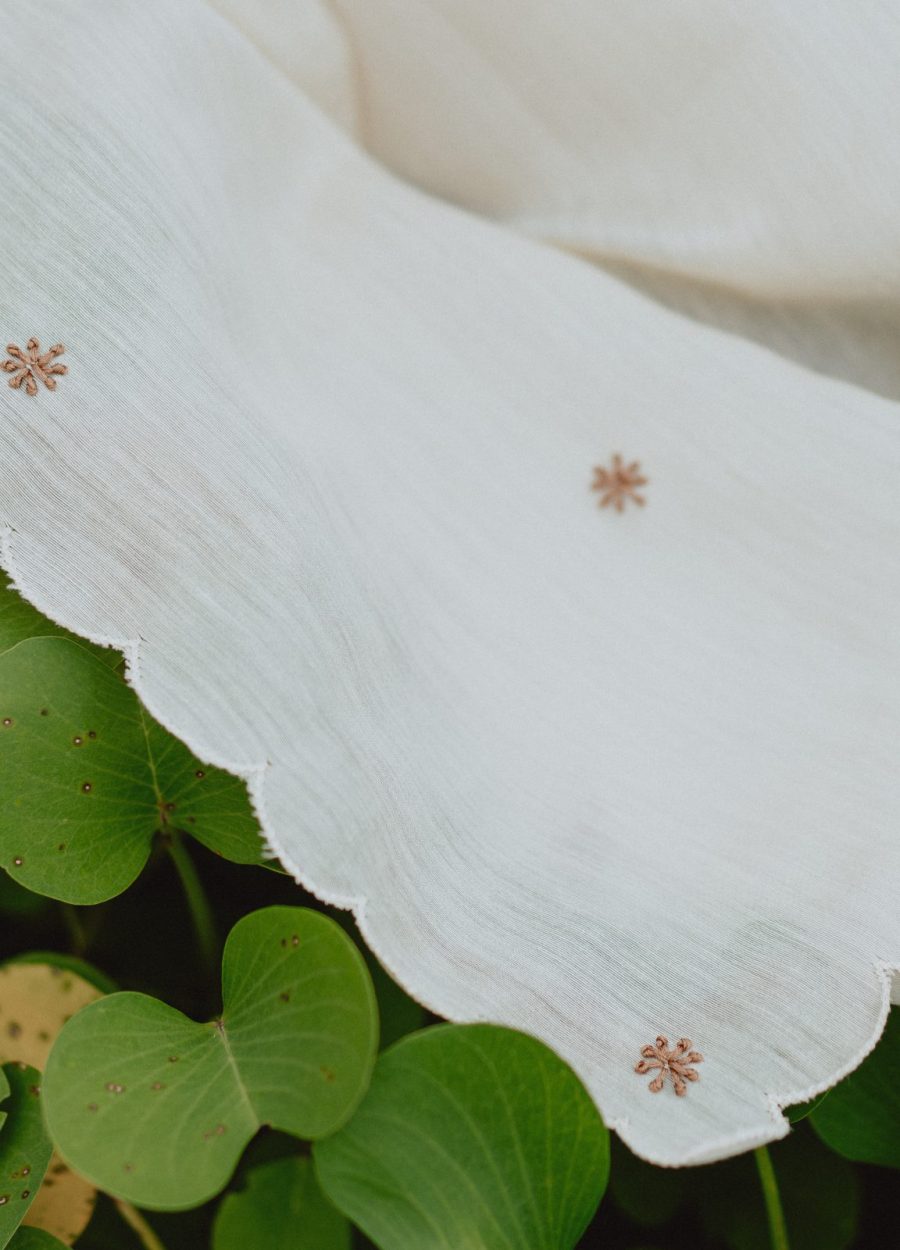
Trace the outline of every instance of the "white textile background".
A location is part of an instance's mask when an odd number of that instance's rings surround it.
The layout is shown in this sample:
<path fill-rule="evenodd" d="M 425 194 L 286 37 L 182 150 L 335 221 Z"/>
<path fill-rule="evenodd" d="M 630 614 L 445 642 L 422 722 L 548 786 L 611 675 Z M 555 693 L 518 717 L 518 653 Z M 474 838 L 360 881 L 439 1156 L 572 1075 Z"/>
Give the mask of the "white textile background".
<path fill-rule="evenodd" d="M 68 627 L 126 648 L 133 680 L 151 710 L 205 758 L 248 776 L 270 843 L 297 877 L 329 901 L 354 908 L 371 946 L 414 995 L 451 1019 L 492 1019 L 539 1034 L 573 1064 L 626 1142 L 650 1160 L 677 1165 L 720 1158 L 788 1131 L 776 1107 L 830 1085 L 875 1043 L 887 1009 L 889 973 L 900 964 L 900 446 L 897 300 L 900 295 L 900 23 L 891 5 L 612 0 L 282 0 L 51 0 L 32 10 L 0 0 L 1 338 L 66 343 L 69 371 L 54 394 L 0 389 L 0 512 L 6 565 L 27 597 Z M 706 1060 L 686 1098 L 651 1094 L 632 1066 L 657 1032 L 690 1036 Z M 591 469 L 620 451 L 649 476 L 646 508 L 598 511 Z"/>

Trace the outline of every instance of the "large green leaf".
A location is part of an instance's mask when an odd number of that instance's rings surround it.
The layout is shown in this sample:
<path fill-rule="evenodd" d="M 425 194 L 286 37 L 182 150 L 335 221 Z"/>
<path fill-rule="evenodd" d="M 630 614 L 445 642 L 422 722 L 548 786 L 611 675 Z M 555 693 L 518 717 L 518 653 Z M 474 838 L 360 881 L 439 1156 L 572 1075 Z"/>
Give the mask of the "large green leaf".
<path fill-rule="evenodd" d="M 0 1128 L 0 1248 L 7 1245 L 31 1205 L 49 1163 L 52 1149 L 41 1111 L 41 1075 L 36 1069 L 15 1063 L 3 1065 L 6 1090 L 3 1108 L 4 1119 Z"/>
<path fill-rule="evenodd" d="M 609 1172 L 609 1136 L 591 1100 L 571 1069 L 539 1041 L 510 1030 L 487 1025 L 433 1027 L 400 1040 L 379 1058 L 368 1094 L 352 1119 L 338 1134 L 316 1143 L 314 1154 L 321 1184 L 329 1198 L 383 1250 L 564 1250 L 575 1245 L 603 1194 Z"/>
<path fill-rule="evenodd" d="M 27 888 L 72 903 L 97 903 L 123 891 L 142 870 L 156 832 L 185 831 L 225 857 L 240 863 L 261 862 L 262 845 L 243 782 L 230 774 L 203 764 L 181 743 L 147 715 L 133 691 L 103 663 L 76 644 L 61 638 L 32 638 L 0 655 L 0 772 L 5 779 L 0 795 L 0 865 Z"/>
<path fill-rule="evenodd" d="M 214 1225 L 213 1250 L 245 1250 L 257 1245 L 268 1250 L 351 1250 L 351 1229 L 349 1223 L 321 1193 L 310 1158 L 291 1157 L 277 1160 L 249 1171 L 245 1188 L 227 1195 L 222 1201 Z"/>
<path fill-rule="evenodd" d="M 46 1116 L 57 1148 L 73 1167 L 108 1192 L 149 1208 L 178 1210 L 204 1201 L 222 1189 L 249 1139 L 263 1123 L 307 1139 L 334 1131 L 348 1118 L 366 1090 L 377 1046 L 377 1014 L 371 981 L 360 952 L 332 920 L 311 910 L 273 906 L 245 917 L 232 930 L 223 953 L 223 1010 L 220 1020 L 199 1025 L 158 1000 L 136 993 L 113 994 L 86 1007 L 64 1026 L 50 1057 L 44 1079 Z"/>
<path fill-rule="evenodd" d="M 825 1143 L 840 1154 L 851 1160 L 900 1168 L 900 1010 L 895 1009 L 889 1016 L 884 1033 L 874 1050 L 853 1073 L 831 1091 L 829 1097 L 814 1110 L 810 1118 L 814 1128 Z"/>
<path fill-rule="evenodd" d="M 783 1208 L 791 1250 L 846 1250 L 855 1239 L 858 1215 L 858 1184 L 852 1168 L 845 1161 L 828 1152 L 804 1126 L 769 1148 Z M 704 1225 L 711 1236 L 732 1250 L 770 1250 L 770 1238 L 763 1196 L 753 1157 L 748 1154 L 727 1163 L 697 1170 L 701 1196 L 700 1209 Z"/>
<path fill-rule="evenodd" d="M 62 628 L 40 613 L 11 588 L 9 576 L 0 568 L 0 654 L 28 637 L 51 636 L 63 637 L 76 642 L 94 654 L 106 664 L 114 668 L 122 662 L 122 656 L 117 650 L 91 643 Z"/>

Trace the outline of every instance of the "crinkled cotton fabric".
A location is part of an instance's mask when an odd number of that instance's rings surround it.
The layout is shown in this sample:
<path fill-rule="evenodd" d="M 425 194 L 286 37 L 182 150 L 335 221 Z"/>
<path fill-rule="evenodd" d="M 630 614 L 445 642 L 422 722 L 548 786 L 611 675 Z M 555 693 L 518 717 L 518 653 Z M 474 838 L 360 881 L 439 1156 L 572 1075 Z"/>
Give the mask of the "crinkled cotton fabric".
<path fill-rule="evenodd" d="M 900 23 L 886 4 L 627 3 L 616 0 L 333 0 L 218 0 L 48 0 L 39 10 L 0 1 L 1 336 L 65 343 L 68 372 L 55 391 L 0 388 L 0 504 L 5 564 L 23 594 L 67 627 L 126 649 L 130 678 L 153 713 L 201 755 L 247 777 L 269 844 L 300 882 L 356 915 L 376 954 L 413 995 L 450 1019 L 496 1021 L 539 1035 L 575 1067 L 609 1122 L 638 1154 L 665 1165 L 712 1161 L 787 1132 L 779 1107 L 827 1087 L 860 1061 L 881 1032 L 900 951 L 900 430 L 895 342 L 900 276 Z M 685 1097 L 651 1093 L 633 1066 L 656 1034 L 690 1037 L 705 1061 Z M 600 508 L 593 475 L 617 455 L 640 464 L 642 504 Z"/>

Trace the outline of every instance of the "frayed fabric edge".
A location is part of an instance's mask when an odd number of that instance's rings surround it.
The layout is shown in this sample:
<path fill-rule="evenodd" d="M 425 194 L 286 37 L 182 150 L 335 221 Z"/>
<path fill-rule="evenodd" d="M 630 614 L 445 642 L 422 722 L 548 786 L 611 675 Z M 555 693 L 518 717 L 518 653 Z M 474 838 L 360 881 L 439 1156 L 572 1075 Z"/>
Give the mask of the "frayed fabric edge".
<path fill-rule="evenodd" d="M 0 532 L 0 567 L 9 575 L 11 588 L 55 624 L 99 645 L 114 648 L 124 653 L 126 680 L 149 713 L 168 731 L 185 743 L 200 760 L 238 776 L 247 786 L 251 806 L 258 821 L 264 853 L 278 859 L 298 885 L 326 905 L 351 912 L 364 941 L 398 985 L 428 1011 L 458 1023 L 502 1023 L 485 1017 L 469 1015 L 456 1021 L 429 993 L 417 988 L 408 975 L 400 976 L 380 952 L 367 922 L 367 898 L 331 891 L 310 878 L 281 844 L 268 819 L 265 803 L 265 779 L 271 763 L 249 764 L 230 761 L 183 732 L 146 691 L 140 666 L 144 638 L 124 639 L 74 628 L 52 604 L 30 590 L 13 555 L 14 527 L 7 525 Z M 608 1129 L 616 1133 L 635 1155 L 651 1165 L 671 1169 L 704 1165 L 733 1157 L 788 1136 L 792 1126 L 782 1109 L 811 1100 L 829 1090 L 857 1068 L 875 1048 L 885 1028 L 891 1006 L 892 978 L 900 974 L 900 964 L 877 959 L 872 966 L 881 990 L 881 1002 L 876 1025 L 864 1044 L 843 1066 L 822 1081 L 793 1092 L 763 1095 L 771 1124 L 770 1132 L 753 1131 L 720 1137 L 676 1160 L 636 1149 L 629 1141 L 630 1120 L 626 1117 L 607 1117 L 597 1096 L 590 1093 Z"/>

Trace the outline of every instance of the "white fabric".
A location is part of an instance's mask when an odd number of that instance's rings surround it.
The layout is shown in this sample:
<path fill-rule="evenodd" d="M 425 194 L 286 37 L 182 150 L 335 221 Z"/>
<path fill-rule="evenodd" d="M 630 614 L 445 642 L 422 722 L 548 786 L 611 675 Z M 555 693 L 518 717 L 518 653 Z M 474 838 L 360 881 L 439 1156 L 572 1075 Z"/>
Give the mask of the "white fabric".
<path fill-rule="evenodd" d="M 0 210 L 4 249 L 0 336 L 66 343 L 69 372 L 54 394 L 0 389 L 0 522 L 8 527 L 4 561 L 26 596 L 69 627 L 128 649 L 132 679 L 150 708 L 204 757 L 248 776 L 269 841 L 301 882 L 356 914 L 377 954 L 414 995 L 451 1019 L 490 1019 L 535 1032 L 571 1061 L 627 1144 L 651 1160 L 675 1164 L 717 1159 L 787 1131 L 775 1104 L 806 1098 L 856 1064 L 880 1033 L 900 952 L 900 645 L 900 429 L 897 406 L 862 387 L 825 379 L 747 341 L 675 314 L 574 252 L 691 283 L 719 284 L 766 340 L 816 364 L 817 334 L 895 306 L 900 286 L 899 25 L 889 5 L 509 0 L 271 0 L 51 0 L 31 10 L 0 0 Z M 686 1098 L 651 1094 L 632 1066 L 658 1032 L 690 1036 L 706 1060 Z M 648 475 L 647 507 L 599 511 L 590 477 L 618 451 Z M 891 392 L 891 375 L 858 336 L 834 370 Z M 782 333 L 765 304 L 794 303 L 798 330 Z"/>

